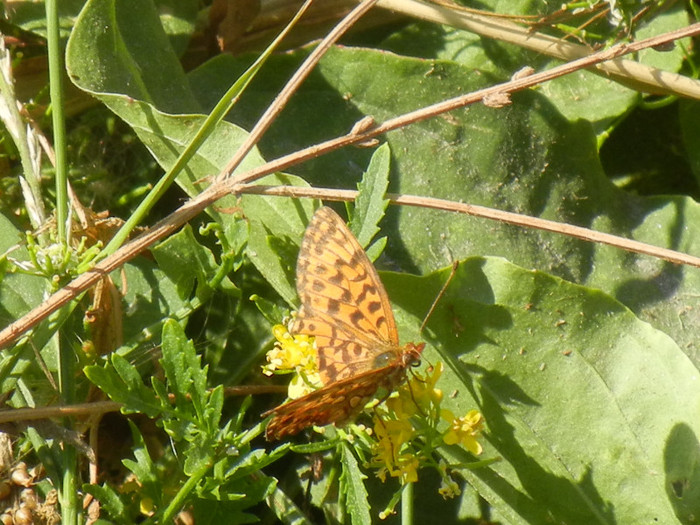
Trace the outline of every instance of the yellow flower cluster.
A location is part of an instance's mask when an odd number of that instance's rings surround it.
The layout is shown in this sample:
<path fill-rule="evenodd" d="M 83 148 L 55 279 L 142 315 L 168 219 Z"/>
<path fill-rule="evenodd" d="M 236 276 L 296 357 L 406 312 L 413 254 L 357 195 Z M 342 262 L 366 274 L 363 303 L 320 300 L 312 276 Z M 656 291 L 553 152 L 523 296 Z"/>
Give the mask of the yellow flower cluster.
<path fill-rule="evenodd" d="M 440 492 L 444 497 L 454 497 L 460 493 L 459 487 L 448 475 L 449 467 L 432 459 L 433 451 L 441 445 L 460 445 L 474 455 L 480 455 L 483 449 L 478 441 L 484 422 L 482 414 L 474 409 L 463 416 L 457 417 L 449 409 L 440 409 L 444 394 L 436 385 L 443 371 L 443 364 L 439 362 L 424 373 L 412 373 L 410 379 L 405 383 L 382 405 L 376 400 L 366 406 L 374 411 L 373 430 L 360 425 L 349 425 L 341 435 L 352 442 L 354 437 L 361 437 L 358 443 L 366 443 L 366 450 L 372 457 L 370 464 L 378 469 L 377 475 L 384 482 L 388 476 L 398 478 L 403 484 L 417 482 L 418 470 L 421 466 L 431 465 L 437 468 L 443 480 Z M 283 324 L 273 326 L 273 333 L 277 341 L 273 349 L 267 353 L 267 364 L 262 367 L 265 375 L 296 372 L 294 379 L 290 383 L 288 395 L 292 399 L 300 397 L 321 386 L 315 356 L 314 338 L 306 335 L 292 335 Z"/>
<path fill-rule="evenodd" d="M 429 436 L 435 436 L 439 441 L 448 445 L 459 444 L 476 456 L 483 451 L 477 440 L 483 427 L 483 416 L 477 410 L 472 410 L 462 417 L 457 417 L 449 410 L 439 408 L 443 398 L 443 392 L 435 386 L 443 371 L 443 364 L 439 362 L 425 374 L 415 374 L 406 384 L 399 388 L 398 395 L 388 398 L 385 412 L 377 411 L 374 420 L 374 430 L 377 440 L 373 452 L 373 464 L 379 467 L 378 475 L 384 482 L 387 476 L 400 478 L 403 483 L 413 482 L 418 480 L 417 470 L 428 457 L 432 449 L 440 444 L 435 440 L 431 440 Z M 459 489 L 444 471 L 442 495 L 446 497 L 453 496 L 459 493 Z M 440 417 L 450 425 L 442 432 L 437 429 Z M 418 445 L 412 441 L 419 435 L 424 443 Z"/>
<path fill-rule="evenodd" d="M 288 395 L 289 399 L 296 399 L 322 386 L 318 372 L 315 357 L 314 337 L 306 335 L 292 335 L 283 324 L 274 325 L 272 331 L 276 341 L 275 345 L 266 355 L 267 364 L 262 366 L 263 375 L 271 376 L 275 374 L 296 373 L 289 386 Z"/>
<path fill-rule="evenodd" d="M 391 477 L 400 477 L 403 483 L 415 482 L 418 478 L 417 473 L 420 464 L 416 455 L 409 453 L 401 453 L 401 444 L 409 442 L 415 436 L 415 430 L 408 420 L 400 419 L 384 421 L 375 415 L 374 422 L 374 428 L 377 441 L 375 448 L 374 462 L 381 465 L 377 474 L 382 481 L 386 481 L 387 472 Z"/>

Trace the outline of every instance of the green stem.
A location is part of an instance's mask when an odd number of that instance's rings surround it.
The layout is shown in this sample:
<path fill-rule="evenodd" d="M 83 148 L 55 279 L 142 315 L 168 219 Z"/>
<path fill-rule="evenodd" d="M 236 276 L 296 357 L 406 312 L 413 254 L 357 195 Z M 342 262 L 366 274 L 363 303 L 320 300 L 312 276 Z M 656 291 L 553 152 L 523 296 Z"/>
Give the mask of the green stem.
<path fill-rule="evenodd" d="M 177 513 L 181 510 L 190 494 L 194 489 L 199 481 L 204 477 L 211 468 L 211 464 L 207 463 L 196 472 L 186 481 L 165 510 L 163 515 L 159 521 L 161 523 L 172 523 Z"/>
<path fill-rule="evenodd" d="M 75 448 L 67 444 L 62 453 L 65 468 L 63 473 L 61 505 L 61 523 L 65 525 L 76 525 L 80 522 L 79 517 L 79 507 L 76 478 L 76 471 L 75 467 L 77 458 Z"/>
<path fill-rule="evenodd" d="M 402 525 L 412 525 L 414 521 L 414 507 L 413 503 L 414 487 L 414 483 L 410 482 L 404 486 L 401 497 L 401 521 Z"/>
<path fill-rule="evenodd" d="M 57 231 L 59 243 L 66 244 L 68 209 L 66 153 L 63 82 L 63 59 L 59 36 L 59 22 L 57 4 L 57 0 L 46 0 L 48 58 L 49 68 L 49 81 L 55 156 L 56 156 L 56 165 L 55 169 Z"/>
<path fill-rule="evenodd" d="M 65 122 L 64 116 L 63 71 L 62 51 L 59 34 L 58 0 L 46 0 L 47 36 L 50 92 L 55 155 L 56 159 L 55 174 L 56 194 L 57 238 L 67 251 L 68 206 L 67 183 Z M 63 467 L 61 504 L 62 524 L 75 525 L 79 522 L 79 511 L 77 487 L 77 459 L 75 449 L 67 443 L 62 453 Z M 65 404 L 71 404 L 75 401 L 74 376 L 74 359 L 70 345 L 60 342 L 60 335 L 59 340 L 59 388 L 62 400 Z M 68 429 L 72 429 L 72 420 L 66 419 L 64 424 Z"/>

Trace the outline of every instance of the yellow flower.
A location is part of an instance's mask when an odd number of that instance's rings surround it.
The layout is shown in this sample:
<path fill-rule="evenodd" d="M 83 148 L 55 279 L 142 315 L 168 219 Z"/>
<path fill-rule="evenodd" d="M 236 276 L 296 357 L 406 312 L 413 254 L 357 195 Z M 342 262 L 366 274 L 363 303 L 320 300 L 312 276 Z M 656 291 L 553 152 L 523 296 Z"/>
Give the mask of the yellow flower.
<path fill-rule="evenodd" d="M 418 413 L 426 415 L 432 412 L 431 408 L 436 408 L 440 405 L 443 395 L 440 389 L 434 388 L 443 371 L 443 364 L 439 362 L 423 376 L 422 374 L 415 373 L 408 382 L 399 388 L 397 397 L 393 397 L 387 400 L 387 406 L 395 413 L 398 418 L 410 418 Z"/>
<path fill-rule="evenodd" d="M 443 478 L 440 487 L 438 491 L 445 499 L 452 498 L 461 495 L 461 490 L 456 482 L 451 479 L 447 478 Z"/>
<path fill-rule="evenodd" d="M 300 397 L 321 386 L 321 383 L 315 359 L 315 348 L 313 342 L 314 338 L 307 335 L 292 335 L 283 324 L 273 326 L 272 331 L 277 341 L 272 349 L 266 354 L 267 364 L 262 366 L 263 373 L 268 376 L 275 374 L 296 372 L 296 376 L 290 381 L 288 396 L 292 399 Z"/>
<path fill-rule="evenodd" d="M 387 472 L 391 477 L 400 477 L 404 483 L 417 481 L 417 470 L 420 465 L 415 455 L 400 453 L 402 448 L 414 436 L 415 431 L 410 423 L 406 419 L 384 421 L 375 416 L 374 432 L 376 436 L 375 453 L 373 460 L 381 466 L 377 475 L 385 482 Z"/>
<path fill-rule="evenodd" d="M 482 447 L 477 440 L 483 425 L 483 415 L 476 410 L 469 411 L 464 417 L 456 418 L 450 410 L 445 409 L 441 411 L 441 417 L 449 423 L 450 427 L 444 435 L 443 440 L 447 445 L 460 444 L 470 452 L 475 455 L 479 455 L 483 451 Z"/>
<path fill-rule="evenodd" d="M 390 467 L 384 466 L 378 470 L 377 475 L 384 483 L 386 480 L 387 473 L 392 477 L 400 478 L 403 484 L 417 482 L 418 478 L 417 471 L 420 465 L 419 460 L 414 456 L 410 454 L 401 454 L 396 459 L 395 464 Z"/>

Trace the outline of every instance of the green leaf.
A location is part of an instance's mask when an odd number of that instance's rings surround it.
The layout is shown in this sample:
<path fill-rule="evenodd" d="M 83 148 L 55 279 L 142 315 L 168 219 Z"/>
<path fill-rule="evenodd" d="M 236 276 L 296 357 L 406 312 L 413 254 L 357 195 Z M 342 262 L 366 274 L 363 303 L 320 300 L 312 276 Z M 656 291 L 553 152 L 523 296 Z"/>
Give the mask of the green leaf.
<path fill-rule="evenodd" d="M 198 242 L 190 226 L 186 225 L 182 230 L 164 240 L 151 250 L 159 266 L 177 286 L 180 296 L 183 300 L 190 299 L 195 283 L 198 283 L 197 294 L 202 302 L 211 295 L 213 291 L 210 287 L 209 280 L 218 272 L 219 268 L 211 251 Z M 229 288 L 236 287 L 225 277 Z"/>
<path fill-rule="evenodd" d="M 133 522 L 127 515 L 127 506 L 122 500 L 119 494 L 108 484 L 105 483 L 101 485 L 85 484 L 82 487 L 83 491 L 94 496 L 99 501 L 102 508 L 114 522 L 121 524 L 128 525 Z"/>
<path fill-rule="evenodd" d="M 124 459 L 122 462 L 137 478 L 140 484 L 142 495 L 150 497 L 153 501 L 156 508 L 161 506 L 163 499 L 163 492 L 157 469 L 151 458 L 142 436 L 135 424 L 129 420 L 129 425 L 131 430 L 134 443 L 133 449 L 135 460 Z"/>
<path fill-rule="evenodd" d="M 387 237 L 381 237 L 374 242 L 366 249 L 366 253 L 370 261 L 375 261 L 381 254 L 386 246 L 387 242 Z"/>
<path fill-rule="evenodd" d="M 218 428 L 221 420 L 224 401 L 224 390 L 223 385 L 218 385 L 209 392 L 203 412 L 202 423 L 208 433 L 214 433 Z"/>
<path fill-rule="evenodd" d="M 292 255 L 289 249 L 284 251 L 284 256 L 280 258 L 281 246 L 298 245 L 304 230 L 315 209 L 314 203 L 309 200 L 295 200 L 245 195 L 241 197 L 240 205 L 251 224 L 247 253 L 250 260 L 265 277 L 275 290 L 290 306 L 298 303 L 293 278 L 296 261 L 296 252 Z M 275 175 L 261 179 L 261 184 L 281 184 L 299 186 L 309 186 L 301 178 L 284 175 Z M 280 245 L 280 240 L 284 240 L 284 245 Z M 270 243 L 271 238 L 277 239 Z"/>
<path fill-rule="evenodd" d="M 274 488 L 274 480 L 265 476 L 261 476 L 257 478 L 248 478 L 237 482 L 234 487 L 228 486 L 223 488 L 224 494 L 219 502 L 208 498 L 195 500 L 193 506 L 194 518 L 198 524 L 206 524 L 229 523 L 234 524 L 253 523 L 261 521 L 256 514 L 244 510 L 256 510 L 256 505 L 270 494 Z"/>
<path fill-rule="evenodd" d="M 350 225 L 351 229 L 361 246 L 366 248 L 379 230 L 378 224 L 384 215 L 388 202 L 385 196 L 388 186 L 391 154 L 388 144 L 385 143 L 376 150 L 365 173 L 362 181 L 358 185 L 359 194 L 355 202 L 355 208 Z"/>
<path fill-rule="evenodd" d="M 158 416 L 161 411 L 161 404 L 150 389 L 146 387 L 136 369 L 118 354 L 112 354 L 111 363 L 101 367 L 96 365 L 85 367 L 84 372 L 87 377 L 113 400 L 124 404 L 123 412 L 140 412 L 152 417 Z"/>
<path fill-rule="evenodd" d="M 700 206 L 690 198 L 672 196 L 642 197 L 619 190 L 609 181 L 601 167 L 596 136 L 589 122 L 567 121 L 541 92 L 515 93 L 512 106 L 496 109 L 478 105 L 386 134 L 392 153 L 391 191 L 467 202 L 586 227 L 693 254 L 698 252 Z M 696 360 L 700 317 L 686 314 L 697 309 L 700 274 L 655 259 L 559 235 L 500 224 L 490 220 L 419 208 L 393 207 L 387 213 L 384 232 L 389 241 L 384 255 L 414 273 L 427 273 L 474 254 L 502 256 L 523 267 L 536 268 L 588 286 L 599 288 L 616 297 L 645 320 L 672 336 L 687 353 Z M 493 83 L 494 79 L 450 61 L 422 60 L 357 48 L 334 48 L 321 62 L 313 92 L 301 91 L 277 122 L 260 144 L 271 157 L 289 150 L 292 131 L 305 122 L 309 131 L 299 146 L 340 127 L 348 130 L 360 115 L 373 115 L 377 122 Z M 367 166 L 367 151 L 346 151 L 305 164 L 304 175 L 313 185 L 346 186 L 358 180 L 360 171 L 347 168 L 340 179 L 337 166 Z M 294 62 L 292 55 L 276 61 L 274 71 L 254 93 L 262 100 Z M 251 93 L 239 120 L 244 122 L 260 111 Z M 311 112 L 324 114 L 333 111 L 334 123 L 309 122 Z M 337 93 L 352 93 L 351 106 L 339 99 Z M 395 85 L 402 87 L 402 97 L 396 97 Z"/>
<path fill-rule="evenodd" d="M 65 464 L 65 457 L 62 453 L 62 443 L 54 439 L 47 439 L 41 434 L 37 428 L 31 426 L 26 429 L 26 433 L 36 454 L 51 480 L 58 490 L 61 490 L 64 482 Z"/>
<path fill-rule="evenodd" d="M 96 93 L 121 93 L 135 100 L 147 101 L 166 112 L 196 112 L 199 106 L 188 88 L 184 73 L 177 57 L 171 47 L 153 3 L 148 0 L 128 7 L 120 2 L 112 0 L 90 0 L 84 7 L 71 35 L 66 52 L 66 65 L 71 77 L 82 89 Z"/>
<path fill-rule="evenodd" d="M 215 455 L 215 444 L 211 440 L 200 434 L 197 439 L 191 441 L 184 452 L 185 460 L 183 467 L 183 473 L 187 476 L 191 476 L 196 473 L 205 468 L 212 465 Z"/>
<path fill-rule="evenodd" d="M 341 444 L 341 461 L 342 467 L 339 479 L 340 489 L 340 493 L 345 498 L 346 506 L 351 518 L 351 522 L 356 525 L 371 523 L 372 521 L 366 490 L 363 481 L 367 478 L 360 469 L 356 459 L 346 442 Z"/>
<path fill-rule="evenodd" d="M 291 497 L 289 497 L 281 488 L 276 488 L 272 493 L 268 499 L 268 504 L 275 515 L 280 522 L 298 525 L 309 525 L 312 523 L 304 514 Z"/>
<path fill-rule="evenodd" d="M 543 523 L 549 520 L 574 524 L 607 523 L 684 522 L 699 511 L 700 501 L 673 497 L 673 486 L 698 477 L 696 440 L 681 437 L 700 433 L 700 387 L 695 366 L 672 339 L 634 316 L 626 307 L 598 290 L 579 286 L 536 271 L 525 270 L 498 258 L 472 258 L 464 260 L 429 322 L 430 341 L 439 351 L 425 350 L 426 362 L 443 361 L 447 367 L 438 385 L 446 394 L 442 404 L 459 416 L 476 407 L 485 415 L 484 458 L 500 456 L 503 460 L 475 470 L 463 469 L 459 473 L 510 523 Z M 391 299 L 402 308 L 397 311 L 400 327 L 407 328 L 405 313 L 412 314 L 412 330 L 403 338 L 416 340 L 415 328 L 448 274 L 448 269 L 422 278 L 396 274 L 382 274 Z M 453 464 L 474 461 L 463 449 L 445 448 L 445 458 Z M 683 457 L 691 463 L 684 469 L 677 469 Z"/>
<path fill-rule="evenodd" d="M 148 347 L 158 344 L 163 322 L 172 315 L 183 315 L 192 311 L 189 303 L 181 298 L 175 283 L 151 261 L 138 257 L 121 270 L 113 273 L 111 278 L 115 284 L 120 285 L 123 296 L 124 328 L 124 340 L 128 345 L 118 351 L 122 356 L 133 362 L 142 362 L 148 358 L 142 354 L 149 351 L 142 343 L 149 341 Z"/>
<path fill-rule="evenodd" d="M 289 311 L 284 311 L 275 303 L 257 295 L 253 295 L 249 298 L 255 305 L 260 312 L 271 325 L 278 323 L 286 316 L 289 315 Z"/>
<path fill-rule="evenodd" d="M 194 375 L 201 376 L 200 365 L 192 344 L 187 338 L 181 326 L 175 321 L 169 320 L 163 325 L 162 346 L 162 357 L 161 362 L 167 379 L 169 391 L 176 395 L 176 405 L 188 405 L 187 394 L 199 394 L 198 388 L 194 388 Z M 194 369 L 189 366 L 194 359 L 196 365 Z M 198 382 L 202 382 L 201 377 Z M 203 381 L 206 382 L 206 376 Z"/>

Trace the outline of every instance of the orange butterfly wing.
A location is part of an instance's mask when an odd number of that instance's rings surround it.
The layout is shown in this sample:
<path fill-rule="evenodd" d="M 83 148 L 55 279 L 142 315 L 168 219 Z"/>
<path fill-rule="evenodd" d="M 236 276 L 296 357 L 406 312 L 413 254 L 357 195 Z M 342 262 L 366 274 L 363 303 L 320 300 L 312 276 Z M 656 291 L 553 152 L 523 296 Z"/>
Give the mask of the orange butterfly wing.
<path fill-rule="evenodd" d="M 297 288 L 302 304 L 291 330 L 295 333 L 315 336 L 319 369 L 323 383 L 328 384 L 376 368 L 374 361 L 376 356 L 388 352 L 399 353 L 398 334 L 388 297 L 374 267 L 355 238 L 341 218 L 331 208 L 323 207 L 316 212 L 308 226 L 303 239 L 297 264 Z"/>
<path fill-rule="evenodd" d="M 392 388 L 404 378 L 406 368 L 419 361 L 423 345 L 410 344 L 403 348 L 398 346 L 398 333 L 388 297 L 374 267 L 357 241 L 341 218 L 330 208 L 322 207 L 314 215 L 305 232 L 297 264 L 297 288 L 302 304 L 292 327 L 292 333 L 314 335 L 317 352 L 317 364 L 324 387 L 305 396 L 289 402 L 267 412 L 263 416 L 274 414 L 266 430 L 266 439 L 271 440 L 295 434 L 309 426 L 343 422 L 355 415 L 376 392 L 379 387 Z"/>

